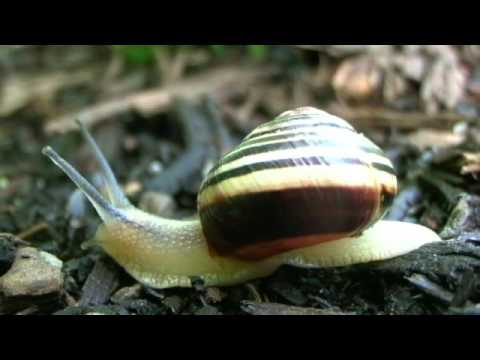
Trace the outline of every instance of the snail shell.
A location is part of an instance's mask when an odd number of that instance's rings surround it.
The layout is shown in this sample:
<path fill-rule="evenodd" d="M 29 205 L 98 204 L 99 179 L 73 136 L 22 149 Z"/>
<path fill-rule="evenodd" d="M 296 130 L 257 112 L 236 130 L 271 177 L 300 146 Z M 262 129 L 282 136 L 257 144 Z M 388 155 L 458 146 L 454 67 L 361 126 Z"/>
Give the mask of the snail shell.
<path fill-rule="evenodd" d="M 228 154 L 208 173 L 201 186 L 198 198 L 198 208 L 203 231 L 212 253 L 249 260 L 263 259 L 290 250 L 360 234 L 384 215 L 397 191 L 397 182 L 393 165 L 378 146 L 358 132 L 346 121 L 320 110 L 310 107 L 303 107 L 283 113 L 273 120 L 258 127 L 244 139 L 240 145 Z"/>

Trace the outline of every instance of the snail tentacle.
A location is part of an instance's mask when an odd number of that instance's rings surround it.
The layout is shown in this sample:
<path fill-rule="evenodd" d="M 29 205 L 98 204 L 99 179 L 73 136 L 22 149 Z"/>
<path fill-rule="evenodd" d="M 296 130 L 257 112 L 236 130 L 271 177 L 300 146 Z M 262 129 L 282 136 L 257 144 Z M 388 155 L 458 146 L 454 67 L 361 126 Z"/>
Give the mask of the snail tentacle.
<path fill-rule="evenodd" d="M 111 218 L 120 216 L 120 215 L 116 207 L 109 203 L 91 183 L 86 179 L 71 165 L 54 150 L 49 146 L 47 146 L 42 149 L 42 153 L 45 155 L 67 175 L 87 197 L 103 221 L 106 221 Z"/>
<path fill-rule="evenodd" d="M 102 176 L 106 183 L 105 187 L 106 193 L 112 205 L 116 207 L 123 208 L 131 207 L 132 206 L 130 202 L 119 185 L 117 179 L 103 153 L 87 128 L 83 122 L 78 119 L 76 121 L 84 138 L 89 145 L 94 155 L 100 166 Z"/>

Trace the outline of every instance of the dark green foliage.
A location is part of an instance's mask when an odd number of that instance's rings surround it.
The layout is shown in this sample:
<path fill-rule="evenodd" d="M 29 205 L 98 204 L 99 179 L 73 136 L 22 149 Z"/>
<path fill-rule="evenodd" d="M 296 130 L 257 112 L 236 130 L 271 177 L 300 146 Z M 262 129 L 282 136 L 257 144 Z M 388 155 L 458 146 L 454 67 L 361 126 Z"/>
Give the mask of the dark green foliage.
<path fill-rule="evenodd" d="M 150 64 L 154 61 L 156 48 L 160 48 L 160 45 L 113 45 L 113 49 L 119 53 L 124 57 L 127 62 L 133 65 L 145 65 Z"/>
<path fill-rule="evenodd" d="M 270 46 L 264 45 L 112 45 L 113 50 L 122 55 L 129 64 L 136 66 L 143 66 L 151 64 L 155 61 L 156 54 L 167 56 L 174 53 L 180 49 L 184 51 L 190 51 L 194 48 L 206 48 L 213 53 L 214 57 L 220 59 L 235 55 L 244 56 L 255 61 L 264 61 L 268 55 Z"/>

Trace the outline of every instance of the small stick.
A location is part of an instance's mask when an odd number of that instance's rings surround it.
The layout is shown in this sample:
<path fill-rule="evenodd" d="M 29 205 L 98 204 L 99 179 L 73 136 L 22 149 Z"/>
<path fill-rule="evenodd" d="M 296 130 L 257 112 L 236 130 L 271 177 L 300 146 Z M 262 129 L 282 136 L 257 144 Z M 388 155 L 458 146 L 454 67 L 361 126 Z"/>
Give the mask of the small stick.
<path fill-rule="evenodd" d="M 47 223 L 43 222 L 38 224 L 37 224 L 26 230 L 16 235 L 16 237 L 22 240 L 25 240 L 30 237 L 41 231 L 49 229 L 49 225 Z"/>
<path fill-rule="evenodd" d="M 398 111 L 382 107 L 373 107 L 367 106 L 349 107 L 336 103 L 329 106 L 326 110 L 337 116 L 347 119 L 353 124 L 359 127 L 365 128 L 386 127 L 393 127 L 408 130 L 414 130 L 419 128 L 450 129 L 456 124 L 460 122 L 475 120 L 473 118 L 469 118 L 457 113 L 449 112 L 444 112 L 433 115 L 429 115 L 422 112 L 410 112 Z"/>
<path fill-rule="evenodd" d="M 264 302 L 263 301 L 262 297 L 255 286 L 254 285 L 250 283 L 246 283 L 245 286 L 253 296 L 255 300 L 255 302 L 260 303 Z"/>

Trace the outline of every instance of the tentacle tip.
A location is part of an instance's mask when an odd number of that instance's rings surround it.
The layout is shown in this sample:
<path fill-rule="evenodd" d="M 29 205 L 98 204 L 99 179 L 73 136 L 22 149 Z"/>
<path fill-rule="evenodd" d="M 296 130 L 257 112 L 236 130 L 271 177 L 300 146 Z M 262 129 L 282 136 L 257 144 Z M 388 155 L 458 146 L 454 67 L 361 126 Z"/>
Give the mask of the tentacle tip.
<path fill-rule="evenodd" d="M 50 157 L 52 153 L 54 153 L 53 147 L 52 149 L 50 146 L 46 146 L 44 147 L 43 147 L 41 151 L 43 155 L 48 156 L 46 157 Z"/>
<path fill-rule="evenodd" d="M 81 116 L 79 116 L 75 118 L 74 121 L 77 125 L 80 128 L 84 128 L 85 126 L 84 120 L 81 119 Z"/>

